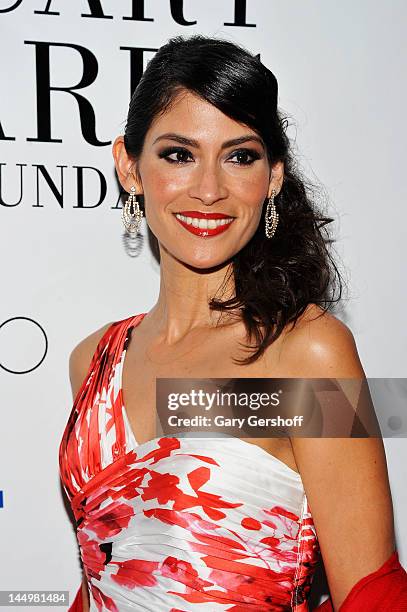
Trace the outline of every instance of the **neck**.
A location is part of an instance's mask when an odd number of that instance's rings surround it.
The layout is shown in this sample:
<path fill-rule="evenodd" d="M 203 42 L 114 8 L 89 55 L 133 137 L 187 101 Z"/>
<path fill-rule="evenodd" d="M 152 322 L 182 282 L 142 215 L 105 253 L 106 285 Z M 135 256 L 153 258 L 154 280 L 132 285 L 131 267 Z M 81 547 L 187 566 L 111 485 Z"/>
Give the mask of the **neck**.
<path fill-rule="evenodd" d="M 158 299 L 148 315 L 162 341 L 169 345 L 179 342 L 192 331 L 209 330 L 217 326 L 223 326 L 234 323 L 238 320 L 236 316 L 228 312 L 224 313 L 210 309 L 208 304 L 211 298 L 215 297 L 223 301 L 235 296 L 235 289 L 232 262 L 228 262 L 213 268 L 198 269 L 189 266 L 170 255 L 164 249 L 160 248 L 161 261 L 160 266 L 160 287 Z"/>

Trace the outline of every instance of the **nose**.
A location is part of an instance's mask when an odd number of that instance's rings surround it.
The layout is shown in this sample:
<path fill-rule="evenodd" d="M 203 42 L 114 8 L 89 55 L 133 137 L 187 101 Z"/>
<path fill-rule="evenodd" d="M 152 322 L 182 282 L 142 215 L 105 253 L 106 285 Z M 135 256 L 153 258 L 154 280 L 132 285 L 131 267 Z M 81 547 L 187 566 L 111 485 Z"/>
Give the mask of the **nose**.
<path fill-rule="evenodd" d="M 189 190 L 189 197 L 200 200 L 204 206 L 210 206 L 219 201 L 227 198 L 228 194 L 228 191 L 224 182 L 225 178 L 222 174 L 222 170 L 215 164 L 209 163 L 203 164 L 198 168 L 194 174 L 193 183 Z"/>

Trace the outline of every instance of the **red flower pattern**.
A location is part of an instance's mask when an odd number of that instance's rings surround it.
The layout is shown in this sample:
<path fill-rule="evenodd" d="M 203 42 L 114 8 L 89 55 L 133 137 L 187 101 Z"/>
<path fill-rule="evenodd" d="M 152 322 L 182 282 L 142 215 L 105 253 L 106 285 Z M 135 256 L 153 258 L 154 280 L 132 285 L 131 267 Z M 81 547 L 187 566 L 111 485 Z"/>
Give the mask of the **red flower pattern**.
<path fill-rule="evenodd" d="M 77 536 L 91 597 L 97 609 L 113 612 L 131 609 L 129 602 L 141 609 L 166 612 L 215 611 L 308 611 L 307 599 L 319 554 L 316 532 L 299 475 L 258 447 L 233 438 L 220 440 L 160 438 L 139 446 L 131 432 L 124 407 L 121 385 L 122 366 L 131 331 L 144 315 L 137 315 L 111 325 L 99 343 L 85 380 L 76 398 L 60 444 L 59 455 L 61 478 L 77 522 Z"/>

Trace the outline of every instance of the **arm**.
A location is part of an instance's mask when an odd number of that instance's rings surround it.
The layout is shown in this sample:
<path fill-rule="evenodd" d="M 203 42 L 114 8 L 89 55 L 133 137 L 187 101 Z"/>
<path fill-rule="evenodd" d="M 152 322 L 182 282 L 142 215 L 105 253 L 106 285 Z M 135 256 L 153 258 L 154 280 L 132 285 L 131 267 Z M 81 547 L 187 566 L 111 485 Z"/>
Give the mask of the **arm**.
<path fill-rule="evenodd" d="M 69 357 L 69 374 L 72 390 L 73 400 L 75 398 L 89 369 L 92 358 L 96 350 L 98 344 L 103 335 L 112 323 L 108 323 L 85 338 L 74 348 Z M 81 586 L 78 592 L 73 605 L 68 612 L 89 612 L 90 603 L 86 576 L 84 574 Z M 82 592 L 80 597 L 79 591 Z"/>
<path fill-rule="evenodd" d="M 301 475 L 318 536 L 334 610 L 338 610 L 353 586 L 366 575 L 377 570 L 395 550 L 395 544 L 392 503 L 384 447 L 381 438 L 293 438 L 291 442 L 296 462 Z M 307 378 L 352 378 L 361 379 L 365 377 L 353 336 L 348 327 L 328 313 L 317 319 L 304 320 L 287 341 L 287 352 L 297 356 L 296 376 Z"/>

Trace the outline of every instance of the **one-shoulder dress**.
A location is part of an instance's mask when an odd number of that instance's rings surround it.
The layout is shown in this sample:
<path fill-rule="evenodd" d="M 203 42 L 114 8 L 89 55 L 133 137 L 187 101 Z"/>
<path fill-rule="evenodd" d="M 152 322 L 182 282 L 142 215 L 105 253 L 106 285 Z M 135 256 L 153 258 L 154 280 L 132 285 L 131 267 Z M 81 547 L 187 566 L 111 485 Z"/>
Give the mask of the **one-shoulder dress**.
<path fill-rule="evenodd" d="M 286 464 L 254 444 L 233 437 L 217 438 L 161 437 L 139 445 L 132 431 L 123 401 L 122 384 L 123 363 L 133 328 L 138 325 L 146 312 L 111 324 L 99 342 L 85 378 L 77 394 L 59 446 L 59 463 L 61 480 L 75 517 L 77 537 L 89 592 L 91 611 L 221 612 L 309 611 L 308 598 L 315 570 L 320 558 L 318 539 L 300 475 Z"/>

